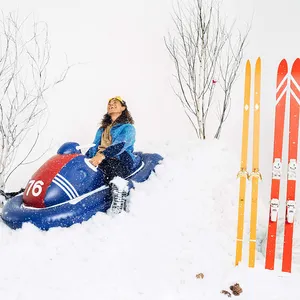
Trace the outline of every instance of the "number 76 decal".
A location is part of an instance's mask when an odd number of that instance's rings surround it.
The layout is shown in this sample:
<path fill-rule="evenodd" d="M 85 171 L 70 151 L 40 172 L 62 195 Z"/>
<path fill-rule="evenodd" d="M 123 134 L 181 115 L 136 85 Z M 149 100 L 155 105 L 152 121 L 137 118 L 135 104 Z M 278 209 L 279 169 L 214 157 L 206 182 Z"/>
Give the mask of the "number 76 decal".
<path fill-rule="evenodd" d="M 28 182 L 28 186 L 29 186 L 26 193 L 27 197 L 31 189 L 31 194 L 35 197 L 39 196 L 40 195 L 42 191 L 42 187 L 44 184 L 45 183 L 41 180 L 35 181 L 36 180 L 31 180 Z"/>

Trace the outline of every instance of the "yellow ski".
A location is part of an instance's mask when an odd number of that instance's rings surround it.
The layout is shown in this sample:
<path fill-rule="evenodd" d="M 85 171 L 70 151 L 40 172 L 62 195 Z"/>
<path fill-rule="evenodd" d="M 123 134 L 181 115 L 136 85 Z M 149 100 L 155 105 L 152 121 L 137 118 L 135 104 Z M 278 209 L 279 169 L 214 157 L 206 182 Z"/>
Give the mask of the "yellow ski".
<path fill-rule="evenodd" d="M 252 182 L 251 206 L 250 225 L 250 230 L 249 253 L 249 267 L 255 267 L 256 236 L 257 216 L 258 187 L 258 183 L 261 178 L 261 175 L 259 169 L 259 155 L 260 133 L 260 105 L 261 83 L 261 60 L 259 57 L 256 62 L 255 68 L 254 89 L 254 113 L 253 136 L 253 148 L 252 167 L 252 171 L 250 175 L 250 178 Z"/>
<path fill-rule="evenodd" d="M 248 177 L 247 168 L 248 137 L 249 129 L 249 114 L 250 98 L 251 76 L 251 67 L 249 59 L 246 64 L 245 76 L 244 99 L 243 125 L 242 132 L 242 140 L 241 163 L 241 167 L 238 176 L 240 180 L 239 200 L 238 211 L 238 223 L 237 227 L 236 250 L 236 256 L 235 265 L 237 265 L 241 262 L 242 258 L 243 234 L 244 228 L 244 215 L 246 188 L 246 182 Z"/>

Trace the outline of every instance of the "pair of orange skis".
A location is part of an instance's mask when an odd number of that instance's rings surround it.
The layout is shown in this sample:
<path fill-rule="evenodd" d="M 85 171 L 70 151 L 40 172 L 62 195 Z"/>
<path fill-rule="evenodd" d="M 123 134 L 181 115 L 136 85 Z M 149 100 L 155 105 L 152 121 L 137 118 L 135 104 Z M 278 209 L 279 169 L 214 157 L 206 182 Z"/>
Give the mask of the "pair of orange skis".
<path fill-rule="evenodd" d="M 300 59 L 295 59 L 289 75 L 287 60 L 282 60 L 278 67 L 277 78 L 276 103 L 274 137 L 273 165 L 269 221 L 266 257 L 266 263 L 265 267 L 272 270 L 274 267 L 277 225 L 279 206 L 279 198 L 282 164 L 282 155 L 286 104 L 289 94 L 290 102 L 288 164 L 286 204 L 285 225 L 282 267 L 282 272 L 291 272 L 292 258 L 293 233 L 295 210 L 296 176 L 297 160 L 299 117 L 300 93 Z M 258 58 L 255 65 L 254 88 L 254 111 L 252 173 L 249 175 L 247 171 L 247 153 L 248 145 L 249 115 L 251 80 L 251 66 L 248 60 L 246 66 L 243 126 L 241 168 L 239 173 L 240 183 L 236 250 L 236 266 L 242 259 L 242 249 L 244 225 L 244 213 L 246 190 L 246 181 L 249 177 L 252 182 L 251 207 L 250 228 L 249 257 L 249 267 L 254 267 L 255 263 L 256 237 L 257 210 L 258 190 L 258 181 L 261 176 L 259 170 L 259 143 L 260 121 L 260 98 L 261 76 L 261 60 Z"/>

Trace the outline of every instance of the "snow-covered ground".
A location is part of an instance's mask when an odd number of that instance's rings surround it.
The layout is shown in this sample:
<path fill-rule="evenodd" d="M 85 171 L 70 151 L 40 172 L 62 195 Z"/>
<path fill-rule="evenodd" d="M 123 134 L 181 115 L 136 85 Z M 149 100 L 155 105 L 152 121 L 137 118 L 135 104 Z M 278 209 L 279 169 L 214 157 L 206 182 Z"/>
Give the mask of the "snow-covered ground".
<path fill-rule="evenodd" d="M 239 162 L 233 149 L 224 142 L 216 141 L 186 143 L 186 151 L 181 151 L 176 144 L 156 145 L 157 151 L 166 158 L 147 182 L 138 184 L 135 191 L 131 194 L 131 212 L 122 214 L 114 218 L 100 212 L 86 223 L 74 225 L 70 228 L 54 228 L 45 233 L 28 224 L 21 230 L 13 231 L 0 223 L 0 243 L 1 255 L 0 290 L 1 298 L 8 300 L 60 299 L 150 299 L 174 300 L 179 299 L 225 299 L 220 290 L 229 290 L 229 286 L 238 282 L 243 289 L 240 299 L 266 299 L 270 300 L 292 298 L 300 292 L 299 282 L 300 276 L 295 266 L 292 275 L 284 275 L 277 271 L 264 271 L 264 256 L 258 251 L 255 269 L 248 269 L 247 264 L 247 246 L 248 232 L 247 221 L 245 227 L 245 248 L 244 263 L 234 268 L 238 183 L 235 177 Z M 258 230 L 259 239 L 266 234 L 266 219 L 261 212 Z M 267 210 L 260 200 L 260 212 Z M 204 273 L 204 279 L 195 278 L 198 273 Z"/>

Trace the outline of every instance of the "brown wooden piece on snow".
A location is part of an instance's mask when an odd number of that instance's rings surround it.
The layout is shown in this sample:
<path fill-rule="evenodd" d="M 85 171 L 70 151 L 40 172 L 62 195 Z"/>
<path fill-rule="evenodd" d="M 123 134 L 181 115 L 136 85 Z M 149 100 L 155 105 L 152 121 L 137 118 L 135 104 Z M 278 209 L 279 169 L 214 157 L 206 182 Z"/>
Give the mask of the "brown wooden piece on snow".
<path fill-rule="evenodd" d="M 228 296 L 229 297 L 231 297 L 231 293 L 225 290 L 222 290 L 221 293 Z"/>
<path fill-rule="evenodd" d="M 196 274 L 196 278 L 199 279 L 203 279 L 204 278 L 204 274 L 202 273 L 198 273 L 200 274 Z"/>
<path fill-rule="evenodd" d="M 230 290 L 232 291 L 233 295 L 238 296 L 243 292 L 243 291 L 239 284 L 237 283 L 233 284 L 235 285 L 230 286 Z"/>

